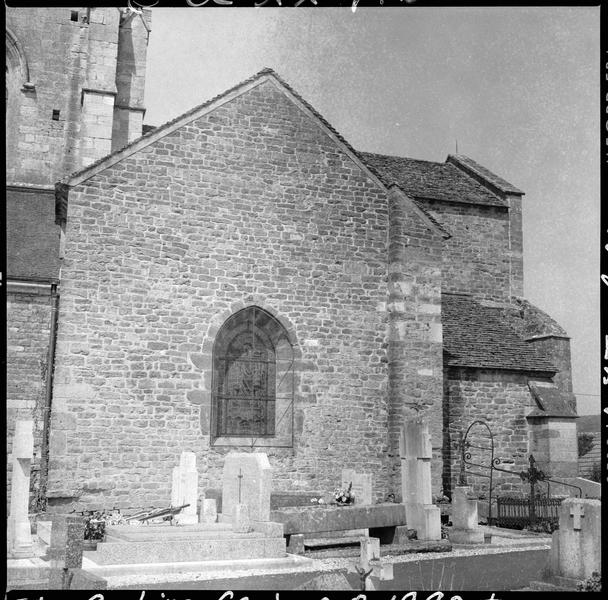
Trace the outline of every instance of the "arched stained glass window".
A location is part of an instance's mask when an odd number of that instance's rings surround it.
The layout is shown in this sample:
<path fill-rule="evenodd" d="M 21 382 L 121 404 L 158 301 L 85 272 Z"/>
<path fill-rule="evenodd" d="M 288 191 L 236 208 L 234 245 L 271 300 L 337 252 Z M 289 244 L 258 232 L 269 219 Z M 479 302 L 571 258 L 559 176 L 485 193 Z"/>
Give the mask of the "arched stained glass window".
<path fill-rule="evenodd" d="M 213 349 L 213 428 L 216 436 L 246 436 L 265 437 L 274 436 L 277 420 L 282 416 L 277 414 L 277 402 L 286 399 L 285 393 L 293 394 L 293 389 L 285 389 L 286 375 L 292 371 L 293 363 L 291 348 L 285 329 L 272 315 L 258 307 L 252 306 L 235 313 L 224 324 L 218 333 Z"/>

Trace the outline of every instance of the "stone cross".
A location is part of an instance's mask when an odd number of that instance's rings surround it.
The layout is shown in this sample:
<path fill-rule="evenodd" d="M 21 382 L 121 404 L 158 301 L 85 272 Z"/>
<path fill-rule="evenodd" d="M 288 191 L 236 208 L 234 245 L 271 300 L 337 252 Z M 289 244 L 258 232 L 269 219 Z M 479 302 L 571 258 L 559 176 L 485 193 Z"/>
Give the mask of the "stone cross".
<path fill-rule="evenodd" d="M 33 556 L 33 548 L 30 522 L 28 517 L 30 484 L 30 472 L 34 446 L 33 435 L 33 420 L 19 420 L 16 421 L 12 452 L 12 464 L 11 499 L 10 512 L 7 525 L 7 539 L 9 556 L 16 558 L 24 558 Z"/>
<path fill-rule="evenodd" d="M 573 530 L 581 530 L 581 520 L 584 516 L 584 508 L 580 504 L 576 504 L 571 507 L 570 513 L 570 517 L 573 517 Z"/>

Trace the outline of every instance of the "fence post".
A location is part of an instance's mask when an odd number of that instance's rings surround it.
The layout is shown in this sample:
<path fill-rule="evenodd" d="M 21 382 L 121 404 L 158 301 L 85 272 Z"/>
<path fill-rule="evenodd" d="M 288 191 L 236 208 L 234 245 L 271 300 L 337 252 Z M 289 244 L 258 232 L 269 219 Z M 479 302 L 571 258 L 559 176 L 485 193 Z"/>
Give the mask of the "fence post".
<path fill-rule="evenodd" d="M 536 520 L 535 507 L 535 484 L 533 478 L 530 481 L 530 503 L 529 512 L 530 524 L 533 528 Z"/>

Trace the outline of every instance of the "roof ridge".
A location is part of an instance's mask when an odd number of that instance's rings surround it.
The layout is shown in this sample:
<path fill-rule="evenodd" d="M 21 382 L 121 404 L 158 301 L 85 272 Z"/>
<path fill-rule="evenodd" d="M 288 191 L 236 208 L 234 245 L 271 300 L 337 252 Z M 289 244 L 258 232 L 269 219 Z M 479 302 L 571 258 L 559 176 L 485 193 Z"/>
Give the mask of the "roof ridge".
<path fill-rule="evenodd" d="M 441 162 L 424 159 L 420 159 L 397 155 L 380 153 L 375 152 L 357 151 L 361 155 L 369 155 L 382 157 L 387 158 L 393 158 L 423 163 L 427 163 L 436 165 L 440 166 L 444 166 L 447 162 Z"/>

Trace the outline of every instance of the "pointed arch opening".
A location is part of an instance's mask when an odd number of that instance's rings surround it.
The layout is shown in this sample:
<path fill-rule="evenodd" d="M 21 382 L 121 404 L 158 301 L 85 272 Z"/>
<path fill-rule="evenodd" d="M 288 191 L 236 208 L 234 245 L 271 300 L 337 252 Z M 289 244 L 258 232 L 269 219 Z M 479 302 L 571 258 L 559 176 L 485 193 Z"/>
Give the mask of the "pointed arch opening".
<path fill-rule="evenodd" d="M 292 430 L 294 389 L 294 351 L 287 332 L 281 323 L 267 311 L 257 306 L 249 306 L 230 316 L 218 331 L 213 347 L 212 412 L 211 432 L 214 439 L 249 438 L 253 441 L 277 438 Z"/>

